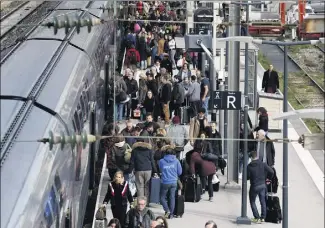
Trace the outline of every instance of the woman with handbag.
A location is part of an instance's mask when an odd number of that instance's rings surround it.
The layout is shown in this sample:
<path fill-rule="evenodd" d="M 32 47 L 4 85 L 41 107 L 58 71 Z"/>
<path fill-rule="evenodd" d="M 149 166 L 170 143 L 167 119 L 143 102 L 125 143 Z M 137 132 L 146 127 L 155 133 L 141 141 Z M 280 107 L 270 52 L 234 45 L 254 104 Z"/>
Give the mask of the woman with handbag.
<path fill-rule="evenodd" d="M 214 162 L 207 160 L 203 159 L 199 151 L 203 150 L 199 143 L 196 143 L 196 145 L 194 145 L 194 149 L 192 153 L 191 152 L 190 163 L 190 168 L 192 175 L 196 175 L 195 168 L 197 164 L 198 166 L 196 167 L 200 167 L 199 171 L 199 175 L 201 180 L 201 184 L 203 188 L 204 189 L 206 185 L 206 178 L 208 181 L 208 187 L 209 201 L 212 202 L 213 200 L 213 187 L 212 183 L 213 177 L 216 172 L 216 166 Z"/>
<path fill-rule="evenodd" d="M 117 171 L 114 176 L 113 182 L 109 183 L 109 184 L 107 192 L 104 199 L 104 205 L 106 205 L 110 201 L 112 213 L 114 218 L 116 218 L 121 222 L 119 223 L 124 224 L 126 215 L 128 202 L 131 204 L 133 203 L 133 198 L 131 193 L 129 189 L 128 182 L 124 180 L 123 172 L 121 171 Z"/>

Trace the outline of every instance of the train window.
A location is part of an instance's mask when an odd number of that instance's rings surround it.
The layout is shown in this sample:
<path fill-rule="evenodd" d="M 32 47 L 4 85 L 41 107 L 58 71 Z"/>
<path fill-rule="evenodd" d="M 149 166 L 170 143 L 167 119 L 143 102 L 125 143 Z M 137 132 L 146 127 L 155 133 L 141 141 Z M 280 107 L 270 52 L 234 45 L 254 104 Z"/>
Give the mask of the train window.
<path fill-rule="evenodd" d="M 81 127 L 79 119 L 78 111 L 77 110 L 74 114 L 74 121 L 76 126 L 76 130 L 79 134 L 81 131 Z"/>
<path fill-rule="evenodd" d="M 44 217 L 46 221 L 46 225 L 47 227 L 51 227 L 52 223 L 53 223 L 53 219 L 51 211 L 50 203 L 48 202 L 47 201 L 46 206 L 44 212 Z"/>

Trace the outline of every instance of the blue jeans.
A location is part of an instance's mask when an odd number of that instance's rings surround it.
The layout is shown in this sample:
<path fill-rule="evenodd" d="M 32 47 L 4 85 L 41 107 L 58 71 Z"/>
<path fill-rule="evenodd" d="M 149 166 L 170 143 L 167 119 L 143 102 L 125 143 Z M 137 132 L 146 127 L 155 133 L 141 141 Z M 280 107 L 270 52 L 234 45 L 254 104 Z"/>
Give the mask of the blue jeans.
<path fill-rule="evenodd" d="M 177 183 L 173 184 L 161 184 L 160 200 L 162 205 L 165 212 L 169 212 L 172 213 L 174 212 L 175 204 L 175 196 L 177 187 Z M 169 193 L 169 198 L 168 196 L 170 203 L 169 201 L 169 206 L 168 208 L 167 197 L 167 193 Z"/>
<path fill-rule="evenodd" d="M 117 117 L 116 121 L 121 121 L 123 117 L 124 104 L 122 103 L 117 103 L 115 107 L 116 111 L 116 119 Z"/>
<path fill-rule="evenodd" d="M 251 186 L 249 192 L 249 198 L 252 211 L 254 218 L 259 219 L 265 219 L 266 217 L 266 193 L 267 191 L 266 186 L 267 185 L 264 184 L 254 187 Z M 259 198 L 259 199 L 261 206 L 261 216 L 259 216 L 259 213 L 255 203 L 257 195 Z"/>
<path fill-rule="evenodd" d="M 141 62 L 141 70 L 143 70 L 147 69 L 147 60 L 141 60 L 140 64 Z"/>
<path fill-rule="evenodd" d="M 151 52 L 151 66 L 154 66 L 157 53 L 158 49 L 157 48 L 153 48 Z"/>
<path fill-rule="evenodd" d="M 205 110 L 205 115 L 207 118 L 208 114 L 208 109 L 209 101 L 210 97 L 206 97 L 204 101 L 202 103 L 202 108 L 206 109 Z"/>

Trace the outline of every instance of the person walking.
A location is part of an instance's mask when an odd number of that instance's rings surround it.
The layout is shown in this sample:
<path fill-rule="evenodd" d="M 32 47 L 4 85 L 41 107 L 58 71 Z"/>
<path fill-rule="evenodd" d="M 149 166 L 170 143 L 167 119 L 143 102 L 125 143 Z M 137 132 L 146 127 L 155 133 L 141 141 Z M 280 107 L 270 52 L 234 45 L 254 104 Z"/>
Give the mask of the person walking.
<path fill-rule="evenodd" d="M 258 159 L 256 151 L 252 151 L 254 152 L 251 152 L 252 160 L 248 166 L 247 169 L 247 180 L 250 180 L 249 199 L 252 211 L 254 217 L 251 222 L 259 223 L 264 222 L 266 217 L 266 194 L 267 190 L 266 183 L 266 178 L 268 177 L 272 177 L 274 173 L 273 169 L 263 162 Z M 261 206 L 261 216 L 259 213 L 255 202 L 258 195 Z"/>
<path fill-rule="evenodd" d="M 104 205 L 108 205 L 106 204 L 110 201 L 112 213 L 114 218 L 117 218 L 120 222 L 122 224 L 124 223 L 126 215 L 128 202 L 133 204 L 133 198 L 128 186 L 128 184 L 124 179 L 123 172 L 121 171 L 117 171 L 114 176 L 113 182 L 109 183 L 109 185 L 104 200 Z"/>
<path fill-rule="evenodd" d="M 262 89 L 267 93 L 276 93 L 279 88 L 279 77 L 277 72 L 273 70 L 273 65 L 270 65 L 268 70 L 264 72 L 262 83 Z"/>
<path fill-rule="evenodd" d="M 180 119 L 178 116 L 174 116 L 172 120 L 172 125 L 167 128 L 167 137 L 171 139 L 172 142 L 175 146 L 176 157 L 179 159 L 180 159 L 180 153 L 185 150 L 184 149 L 184 148 L 188 141 L 188 134 L 185 126 L 181 125 L 180 124 Z"/>
<path fill-rule="evenodd" d="M 172 149 L 167 149 L 165 153 L 165 155 L 159 162 L 159 169 L 161 172 L 161 180 L 162 182 L 161 187 L 161 191 L 160 200 L 162 205 L 165 212 L 165 217 L 171 219 L 173 218 L 173 214 L 175 206 L 175 198 L 177 186 L 177 182 L 178 178 L 182 173 L 182 169 L 181 165 L 179 161 L 176 157 L 175 155 L 175 151 Z M 169 201 L 169 207 L 166 199 L 167 197 L 167 193 L 169 193 L 168 197 Z"/>
<path fill-rule="evenodd" d="M 138 139 L 138 141 L 132 145 L 132 152 L 130 161 L 130 170 L 131 172 L 134 168 L 136 182 L 137 194 L 139 196 L 144 196 L 149 197 L 149 185 L 152 174 L 154 174 L 154 176 L 157 176 L 157 171 L 154 160 L 154 154 L 152 150 L 152 146 L 148 143 L 144 143 L 144 139 Z"/>
<path fill-rule="evenodd" d="M 192 75 L 191 78 L 191 82 L 188 88 L 187 93 L 186 95 L 188 96 L 191 109 L 192 110 L 191 117 L 197 116 L 200 106 L 201 103 L 200 98 L 200 93 L 201 89 L 200 87 L 200 83 L 197 82 L 197 77 L 194 75 Z"/>

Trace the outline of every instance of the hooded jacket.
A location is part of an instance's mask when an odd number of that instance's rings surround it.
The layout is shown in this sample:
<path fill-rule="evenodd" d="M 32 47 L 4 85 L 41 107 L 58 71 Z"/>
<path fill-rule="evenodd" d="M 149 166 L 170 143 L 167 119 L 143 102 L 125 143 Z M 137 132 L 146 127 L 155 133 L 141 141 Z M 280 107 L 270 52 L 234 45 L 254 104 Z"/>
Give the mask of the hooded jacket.
<path fill-rule="evenodd" d="M 268 177 L 272 178 L 274 173 L 272 168 L 270 167 L 265 163 L 259 160 L 253 160 L 247 167 L 247 180 L 250 180 L 251 187 L 257 187 L 261 185 L 265 185 L 266 181 L 267 176 Z"/>
<path fill-rule="evenodd" d="M 148 143 L 142 142 L 137 142 L 133 144 L 132 148 L 132 152 L 130 162 L 130 170 L 141 171 L 152 171 L 153 173 L 157 173 L 157 171 L 154 160 L 154 154 L 152 150 L 152 146 Z"/>
<path fill-rule="evenodd" d="M 153 220 L 155 220 L 155 216 L 153 212 L 150 209 L 146 208 L 141 212 L 139 212 L 136 208 L 132 208 L 127 212 L 125 224 L 125 228 L 137 228 L 141 227 L 150 228 L 152 219 Z M 142 214 L 142 220 L 141 224 L 140 223 L 140 217 Z M 139 225 L 141 225 L 142 224 L 142 226 Z"/>
<path fill-rule="evenodd" d="M 167 154 L 169 155 L 165 155 L 159 162 L 159 168 L 161 172 L 161 179 L 163 184 L 176 184 L 179 176 L 182 174 L 182 169 L 181 165 L 179 161 L 176 157 L 177 156 L 173 155 Z"/>

